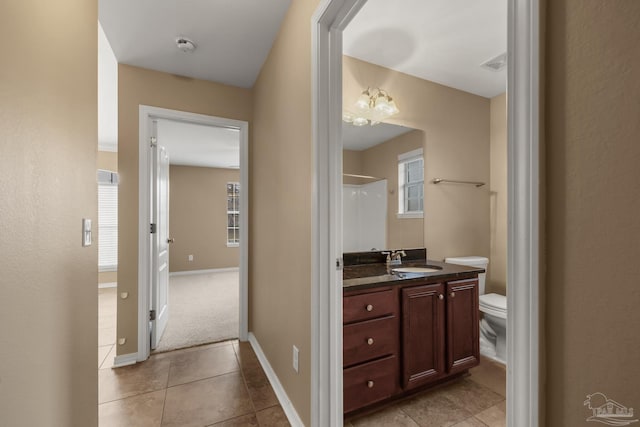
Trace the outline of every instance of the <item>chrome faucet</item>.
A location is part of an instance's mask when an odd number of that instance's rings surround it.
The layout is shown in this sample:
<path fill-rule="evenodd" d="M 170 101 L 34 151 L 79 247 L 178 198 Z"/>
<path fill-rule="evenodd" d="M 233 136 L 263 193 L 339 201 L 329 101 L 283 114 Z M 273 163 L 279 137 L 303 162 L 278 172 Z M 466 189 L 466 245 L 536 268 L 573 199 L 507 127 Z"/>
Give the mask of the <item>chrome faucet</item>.
<path fill-rule="evenodd" d="M 402 264 L 402 260 L 401 257 L 406 256 L 406 252 L 403 250 L 400 250 L 396 251 L 392 251 L 390 255 L 390 264 L 394 265 L 401 264 Z"/>

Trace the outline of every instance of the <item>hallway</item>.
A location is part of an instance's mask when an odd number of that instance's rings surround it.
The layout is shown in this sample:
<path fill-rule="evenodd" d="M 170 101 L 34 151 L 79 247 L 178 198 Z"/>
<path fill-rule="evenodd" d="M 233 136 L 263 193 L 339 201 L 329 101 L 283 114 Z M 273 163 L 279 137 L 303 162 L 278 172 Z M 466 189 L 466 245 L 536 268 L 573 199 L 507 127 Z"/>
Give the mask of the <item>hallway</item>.
<path fill-rule="evenodd" d="M 249 343 L 240 343 L 234 340 L 153 355 L 143 363 L 116 369 L 103 368 L 99 370 L 99 427 L 161 427 L 178 426 L 182 427 L 227 426 L 289 426 L 287 419 L 263 370 Z"/>

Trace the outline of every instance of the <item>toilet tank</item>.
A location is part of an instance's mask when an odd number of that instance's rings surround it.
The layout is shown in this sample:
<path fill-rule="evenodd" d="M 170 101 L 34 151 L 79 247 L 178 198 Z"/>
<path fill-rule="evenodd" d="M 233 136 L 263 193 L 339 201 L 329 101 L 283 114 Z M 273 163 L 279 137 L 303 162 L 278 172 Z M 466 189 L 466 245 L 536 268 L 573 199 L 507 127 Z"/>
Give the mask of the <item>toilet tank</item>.
<path fill-rule="evenodd" d="M 480 268 L 484 269 L 486 271 L 489 261 L 489 259 L 485 257 L 477 256 L 463 256 L 461 257 L 451 257 L 445 258 L 445 262 L 448 263 L 469 266 Z M 480 273 L 478 278 L 479 282 L 479 294 L 482 295 L 485 293 L 485 288 L 486 272 Z"/>

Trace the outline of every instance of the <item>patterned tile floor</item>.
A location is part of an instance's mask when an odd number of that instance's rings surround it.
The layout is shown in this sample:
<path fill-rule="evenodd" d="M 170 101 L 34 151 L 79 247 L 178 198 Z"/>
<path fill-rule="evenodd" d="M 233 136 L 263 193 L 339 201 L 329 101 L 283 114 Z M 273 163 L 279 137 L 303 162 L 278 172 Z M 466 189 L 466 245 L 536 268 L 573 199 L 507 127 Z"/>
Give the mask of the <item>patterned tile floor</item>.
<path fill-rule="evenodd" d="M 153 355 L 143 363 L 117 369 L 104 368 L 99 370 L 99 427 L 111 427 L 228 426 L 290 426 L 251 346 L 247 343 L 228 341 L 220 343 Z"/>
<path fill-rule="evenodd" d="M 98 353 L 99 397 L 99 427 L 227 426 L 245 426 L 270 427 L 289 426 L 287 419 L 255 354 L 249 343 L 240 343 L 236 340 L 207 345 L 169 352 L 155 354 L 143 363 L 112 370 L 115 353 L 116 301 L 116 288 L 99 289 L 99 349 Z"/>

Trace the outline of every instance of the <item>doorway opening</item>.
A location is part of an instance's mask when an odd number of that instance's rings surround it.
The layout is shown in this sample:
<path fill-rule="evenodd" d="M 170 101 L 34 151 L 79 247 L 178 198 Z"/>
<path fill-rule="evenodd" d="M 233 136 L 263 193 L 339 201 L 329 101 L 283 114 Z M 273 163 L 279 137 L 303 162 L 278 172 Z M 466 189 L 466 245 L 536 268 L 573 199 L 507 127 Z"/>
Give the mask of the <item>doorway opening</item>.
<path fill-rule="evenodd" d="M 508 185 L 508 218 L 507 281 L 509 285 L 507 329 L 507 394 L 510 398 L 507 404 L 507 425 L 533 426 L 538 424 L 538 348 L 539 336 L 538 290 L 539 211 L 538 198 L 539 152 L 538 129 L 539 9 L 537 0 L 512 0 L 508 2 L 507 25 L 507 45 L 508 79 L 507 83 Z M 314 209 L 314 254 L 312 337 L 312 353 L 318 356 L 312 360 L 312 424 L 317 425 L 343 425 L 342 306 L 342 197 L 341 193 L 343 155 L 342 150 L 342 131 L 343 31 L 365 4 L 367 0 L 330 0 L 320 6 L 313 19 L 314 146 L 316 161 L 316 195 Z"/>
<path fill-rule="evenodd" d="M 236 338 L 247 340 L 247 259 L 248 143 L 246 122 L 140 105 L 140 163 L 139 308 L 139 360 L 145 360 L 152 351 L 165 351 Z"/>

